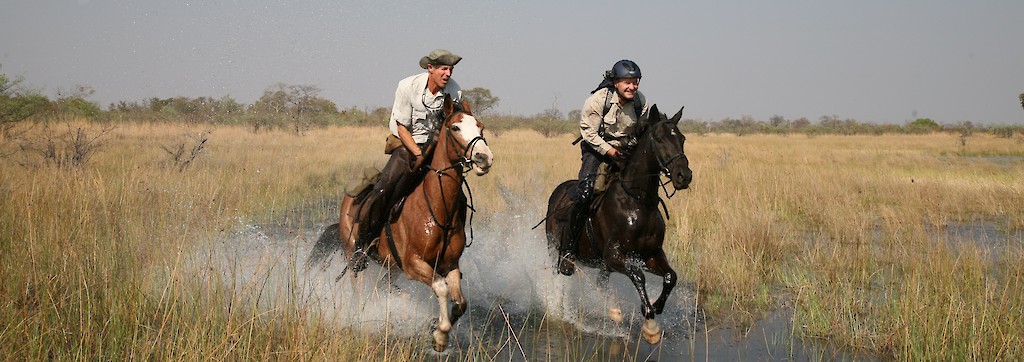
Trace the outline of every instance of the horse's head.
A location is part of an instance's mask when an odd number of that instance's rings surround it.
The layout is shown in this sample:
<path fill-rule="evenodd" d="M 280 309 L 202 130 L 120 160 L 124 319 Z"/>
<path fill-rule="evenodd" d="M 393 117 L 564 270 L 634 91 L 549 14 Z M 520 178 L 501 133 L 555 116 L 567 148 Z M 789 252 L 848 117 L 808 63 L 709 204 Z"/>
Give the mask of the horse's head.
<path fill-rule="evenodd" d="M 659 112 L 656 104 L 648 111 L 647 128 L 645 134 L 649 136 L 661 172 L 669 178 L 676 190 L 688 188 L 692 180 L 692 172 L 689 166 L 688 160 L 684 152 L 685 137 L 679 129 L 677 125 L 682 115 L 682 107 L 671 119 Z"/>
<path fill-rule="evenodd" d="M 446 96 L 444 102 L 444 112 L 447 116 L 442 131 L 447 133 L 447 141 L 456 147 L 448 147 L 449 156 L 454 163 L 459 163 L 465 166 L 470 166 L 477 175 L 485 175 L 493 164 L 493 154 L 483 135 L 484 126 L 472 114 L 468 103 L 463 102 L 459 110 L 450 97 Z"/>

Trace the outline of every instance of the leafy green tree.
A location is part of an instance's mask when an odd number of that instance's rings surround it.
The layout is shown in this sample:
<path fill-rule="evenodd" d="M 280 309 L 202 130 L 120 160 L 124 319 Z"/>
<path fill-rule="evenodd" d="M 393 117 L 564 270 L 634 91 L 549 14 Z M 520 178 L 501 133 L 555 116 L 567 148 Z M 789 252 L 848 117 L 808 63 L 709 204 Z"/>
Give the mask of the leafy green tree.
<path fill-rule="evenodd" d="M 927 133 L 936 131 L 941 129 L 941 127 L 938 123 L 931 119 L 927 118 L 918 118 L 907 126 L 907 131 L 914 133 Z"/>
<path fill-rule="evenodd" d="M 315 124 L 324 125 L 328 123 L 328 117 L 338 114 L 337 107 L 334 103 L 319 96 L 321 89 L 312 85 L 289 85 L 282 83 L 278 83 L 267 89 L 261 97 L 251 108 L 254 117 L 253 121 L 258 124 L 267 123 L 282 125 L 287 122 L 297 134 L 302 134 Z M 257 130 L 259 126 L 255 126 Z"/>
<path fill-rule="evenodd" d="M 97 104 L 86 99 L 95 93 L 95 92 L 90 86 L 78 85 L 70 91 L 58 91 L 58 98 L 54 103 L 57 114 L 92 118 L 103 112 Z"/>
<path fill-rule="evenodd" d="M 476 87 L 471 89 L 462 91 L 463 97 L 469 104 L 474 114 L 482 116 L 482 115 L 486 115 L 500 102 L 500 98 L 492 95 L 490 90 L 480 87 Z"/>
<path fill-rule="evenodd" d="M 36 92 L 22 89 L 18 86 L 23 81 L 20 77 L 12 79 L 8 77 L 4 74 L 0 72 L 0 140 L 10 136 L 11 131 L 17 123 L 45 110 L 49 107 L 50 102 L 48 98 Z"/>

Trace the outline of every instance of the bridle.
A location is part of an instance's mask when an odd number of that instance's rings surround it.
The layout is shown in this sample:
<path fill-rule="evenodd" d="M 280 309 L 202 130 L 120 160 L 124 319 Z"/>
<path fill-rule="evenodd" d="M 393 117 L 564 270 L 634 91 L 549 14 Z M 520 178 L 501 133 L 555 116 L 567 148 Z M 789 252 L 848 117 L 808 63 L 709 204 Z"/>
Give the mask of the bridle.
<path fill-rule="evenodd" d="M 672 164 L 672 162 L 679 161 L 686 155 L 681 145 L 679 153 L 676 154 L 663 161 L 656 151 L 655 153 L 655 157 L 658 163 L 660 169 L 660 173 L 665 175 L 670 180 L 663 182 L 659 182 L 660 186 L 665 193 L 667 198 L 671 199 L 677 191 L 674 187 L 670 194 L 668 190 L 665 186 L 671 182 L 671 170 L 667 167 Z M 651 139 L 650 142 L 652 149 L 655 143 L 653 139 L 653 131 L 650 135 Z M 659 124 L 663 122 L 671 122 L 666 120 L 657 123 Z"/>
<path fill-rule="evenodd" d="M 446 168 L 436 169 L 429 165 L 424 166 L 437 175 L 439 184 L 444 176 L 456 177 L 446 172 L 453 169 L 461 175 L 461 179 L 456 178 L 460 184 L 460 188 L 464 187 L 467 192 L 467 208 L 472 212 L 469 217 L 468 223 L 470 231 L 470 240 L 465 247 L 469 247 L 472 243 L 473 238 L 472 219 L 475 211 L 471 189 L 464 176 L 472 169 L 472 161 L 469 154 L 478 142 L 487 142 L 482 134 L 472 139 L 464 145 L 457 141 L 449 121 L 460 113 L 467 114 L 461 111 L 457 111 L 445 119 L 446 147 L 455 147 L 458 151 L 459 159 Z M 430 205 L 430 198 L 426 188 L 422 188 L 428 209 L 435 224 L 444 231 L 444 243 L 441 254 L 442 259 L 450 239 L 450 231 L 455 228 L 455 215 L 458 211 L 458 207 L 445 211 L 448 223 L 441 222 Z M 442 205 L 447 205 L 449 201 L 444 198 L 445 193 L 441 192 Z"/>
<path fill-rule="evenodd" d="M 455 111 L 444 119 L 444 127 L 447 137 L 445 151 L 447 154 L 448 147 L 454 145 L 459 151 L 459 159 L 450 166 L 443 169 L 434 169 L 429 163 L 423 167 L 432 171 L 438 176 L 438 184 L 442 185 L 444 176 L 452 177 L 459 182 L 459 187 L 465 187 L 467 191 L 467 202 L 466 207 L 474 213 L 472 193 L 464 175 L 471 168 L 472 161 L 468 155 L 477 142 L 483 141 L 486 145 L 486 141 L 481 134 L 463 145 L 456 140 L 450 122 L 458 113 L 469 114 L 462 111 Z M 445 194 L 442 189 L 440 193 L 441 199 L 441 205 L 445 208 L 444 213 L 449 223 L 442 223 L 431 206 L 430 195 L 426 187 L 421 187 L 428 210 L 435 225 L 442 229 L 443 233 L 442 247 L 433 267 L 437 269 L 437 264 L 443 260 L 451 241 L 451 231 L 455 229 L 457 213 L 461 210 L 457 207 L 448 208 L 449 200 L 445 200 Z M 396 264 L 401 268 L 402 262 L 397 252 L 391 230 L 390 224 L 385 224 L 385 230 L 390 250 Z M 472 213 L 469 217 L 470 238 L 464 247 L 469 247 L 472 243 L 473 238 L 472 223 Z M 451 175 L 446 171 L 453 170 L 457 171 L 456 175 Z M 430 146 L 437 152 L 436 144 Z M 470 164 L 470 168 L 465 167 Z"/>
<path fill-rule="evenodd" d="M 644 177 L 656 177 L 663 174 L 670 180 L 662 182 L 658 179 L 658 183 L 668 199 L 671 199 L 677 191 L 673 188 L 671 193 L 665 185 L 671 183 L 671 171 L 668 167 L 674 162 L 681 161 L 685 154 L 681 146 L 679 153 L 673 155 L 663 160 L 656 149 L 657 143 L 654 138 L 654 133 L 652 129 L 663 123 L 672 122 L 669 120 L 662 120 L 648 127 L 645 133 L 649 139 L 648 143 L 649 151 L 654 153 L 659 171 L 654 174 L 649 174 Z M 664 208 L 664 204 L 660 197 L 653 201 L 647 201 L 647 195 L 638 195 L 633 193 L 625 184 L 625 180 L 620 177 L 619 184 L 625 193 L 642 203 L 650 205 L 661 201 Z"/>

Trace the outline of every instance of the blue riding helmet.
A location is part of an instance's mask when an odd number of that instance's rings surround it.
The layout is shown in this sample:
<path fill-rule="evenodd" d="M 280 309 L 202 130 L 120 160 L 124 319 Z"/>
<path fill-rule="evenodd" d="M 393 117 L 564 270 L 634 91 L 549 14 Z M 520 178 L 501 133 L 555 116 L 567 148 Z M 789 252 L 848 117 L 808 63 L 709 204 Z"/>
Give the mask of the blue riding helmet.
<path fill-rule="evenodd" d="M 615 79 L 624 78 L 641 78 L 641 71 L 638 65 L 634 61 L 624 59 L 615 63 L 612 68 L 607 74 L 609 78 Z"/>

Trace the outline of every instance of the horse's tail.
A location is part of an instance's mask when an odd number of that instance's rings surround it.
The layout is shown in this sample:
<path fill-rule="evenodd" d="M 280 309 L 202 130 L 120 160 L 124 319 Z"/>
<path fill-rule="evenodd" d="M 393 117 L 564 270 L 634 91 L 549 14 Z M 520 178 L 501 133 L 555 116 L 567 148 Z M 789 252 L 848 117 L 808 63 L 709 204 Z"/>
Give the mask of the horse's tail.
<path fill-rule="evenodd" d="M 335 223 L 326 228 L 314 246 L 306 263 L 306 268 L 309 269 L 315 266 L 319 266 L 325 268 L 330 256 L 342 247 L 339 228 L 339 224 Z"/>

